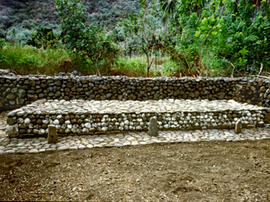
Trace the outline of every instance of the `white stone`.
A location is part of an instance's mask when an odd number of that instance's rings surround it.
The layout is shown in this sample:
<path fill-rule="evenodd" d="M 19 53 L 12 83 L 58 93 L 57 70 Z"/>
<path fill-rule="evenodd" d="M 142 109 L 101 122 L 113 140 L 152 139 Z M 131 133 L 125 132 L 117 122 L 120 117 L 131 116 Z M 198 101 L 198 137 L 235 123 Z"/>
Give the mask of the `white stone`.
<path fill-rule="evenodd" d="M 39 132 L 41 134 L 45 134 L 47 132 L 43 129 L 40 129 Z"/>
<path fill-rule="evenodd" d="M 24 122 L 26 125 L 29 125 L 31 121 L 29 118 L 26 118 Z"/>
<path fill-rule="evenodd" d="M 55 125 L 59 125 L 59 119 L 58 121 L 57 119 L 53 121 L 54 126 Z"/>
<path fill-rule="evenodd" d="M 45 119 L 41 121 L 45 124 L 48 124 L 49 122 L 49 121 Z"/>
<path fill-rule="evenodd" d="M 106 127 L 102 127 L 102 131 L 105 132 L 109 129 Z"/>

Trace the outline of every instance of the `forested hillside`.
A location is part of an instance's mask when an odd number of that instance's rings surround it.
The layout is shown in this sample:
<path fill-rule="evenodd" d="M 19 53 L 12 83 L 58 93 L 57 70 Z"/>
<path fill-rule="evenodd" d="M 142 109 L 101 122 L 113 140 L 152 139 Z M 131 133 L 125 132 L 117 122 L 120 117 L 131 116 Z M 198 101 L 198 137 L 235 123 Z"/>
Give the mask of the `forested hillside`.
<path fill-rule="evenodd" d="M 0 5 L 0 67 L 9 68 L 19 73 L 39 73 L 52 74 L 62 71 L 67 72 L 75 69 L 85 74 L 143 76 L 250 76 L 266 74 L 270 71 L 270 0 L 140 0 L 26 0 L 22 1 L 8 0 L 1 0 Z"/>
<path fill-rule="evenodd" d="M 30 38 L 31 32 L 35 30 L 38 26 L 42 26 L 51 27 L 56 29 L 59 28 L 59 21 L 57 17 L 56 9 L 55 0 L 0 0 L 0 34 L 4 35 L 7 39 L 14 40 L 18 40 L 22 41 Z M 90 24 L 104 26 L 113 27 L 115 24 L 117 22 L 123 18 L 128 14 L 134 14 L 138 12 L 139 4 L 139 0 L 103 0 L 99 1 L 93 0 L 83 0 L 84 4 L 87 10 L 86 15 Z"/>

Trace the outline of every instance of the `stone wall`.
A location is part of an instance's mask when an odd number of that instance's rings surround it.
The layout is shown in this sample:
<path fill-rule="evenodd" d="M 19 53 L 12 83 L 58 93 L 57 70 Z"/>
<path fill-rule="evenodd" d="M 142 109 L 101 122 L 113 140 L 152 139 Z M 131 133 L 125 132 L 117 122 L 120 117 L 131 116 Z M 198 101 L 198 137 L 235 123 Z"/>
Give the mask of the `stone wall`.
<path fill-rule="evenodd" d="M 47 136 L 48 132 L 48 125 L 54 125 L 57 129 L 58 135 L 78 135 L 106 133 L 130 131 L 147 131 L 149 124 L 150 118 L 154 117 L 156 118 L 159 130 L 185 130 L 208 129 L 233 129 L 236 123 L 240 118 L 243 128 L 256 127 L 263 127 L 265 123 L 265 117 L 268 112 L 268 108 L 258 107 L 253 105 L 241 104 L 234 102 L 209 101 L 208 106 L 204 106 L 207 102 L 203 100 L 194 102 L 178 100 L 165 100 L 145 102 L 141 103 L 137 101 L 103 101 L 87 102 L 84 100 L 61 101 L 55 100 L 40 100 L 9 113 L 7 121 L 8 125 L 7 130 L 7 134 L 11 137 Z"/>
<path fill-rule="evenodd" d="M 268 107 L 270 107 L 270 80 L 256 79 L 251 79 L 244 82 L 242 82 L 237 85 L 235 90 L 234 92 L 235 96 L 233 99 L 236 101 L 240 102 L 244 102 L 252 104 L 257 105 Z"/>
<path fill-rule="evenodd" d="M 219 99 L 234 99 L 238 101 L 261 105 L 270 107 L 270 85 L 269 81 L 258 79 L 236 78 L 182 78 L 178 79 L 172 78 L 139 78 L 117 77 L 78 76 L 71 75 L 55 76 L 21 76 L 12 74 L 0 75 L 0 111 L 14 109 L 33 102 L 40 99 L 62 99 L 69 100 L 73 99 L 96 100 L 147 100 L 152 99 L 156 100 L 161 99 L 207 99 L 212 100 Z"/>

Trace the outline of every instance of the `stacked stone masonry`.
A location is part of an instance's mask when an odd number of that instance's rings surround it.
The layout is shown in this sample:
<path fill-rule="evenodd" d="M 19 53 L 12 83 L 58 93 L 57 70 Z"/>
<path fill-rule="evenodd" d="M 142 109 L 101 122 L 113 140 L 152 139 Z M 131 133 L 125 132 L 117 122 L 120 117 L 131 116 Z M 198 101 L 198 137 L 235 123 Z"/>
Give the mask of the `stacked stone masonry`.
<path fill-rule="evenodd" d="M 10 137 L 43 136 L 47 136 L 48 132 L 48 125 L 55 125 L 59 135 L 76 135 L 125 132 L 132 131 L 147 131 L 151 117 L 156 117 L 159 130 L 186 130 L 209 129 L 233 129 L 235 124 L 240 119 L 244 128 L 257 127 L 263 127 L 265 123 L 265 118 L 268 113 L 267 108 L 246 104 L 241 104 L 231 100 L 217 100 L 213 101 L 205 100 L 180 100 L 168 99 L 166 100 L 130 101 L 105 100 L 103 101 L 96 101 L 74 100 L 69 101 L 61 100 L 40 100 L 16 110 L 11 111 L 8 115 L 7 124 L 7 132 Z"/>
<path fill-rule="evenodd" d="M 58 143 L 49 145 L 47 139 L 42 137 L 36 138 L 15 138 L 1 137 L 1 129 L 0 132 L 0 154 L 17 153 L 35 153 L 48 151 L 76 149 L 87 149 L 98 147 L 116 147 L 152 144 L 155 143 L 168 143 L 214 141 L 248 141 L 270 139 L 270 128 L 258 128 L 254 129 L 244 129 L 240 134 L 235 134 L 233 130 L 206 130 L 184 131 L 160 131 L 157 137 L 150 136 L 145 132 L 134 132 L 113 134 L 80 136 L 68 136 L 59 138 Z"/>
<path fill-rule="evenodd" d="M 228 100 L 233 99 L 239 102 L 245 102 L 266 107 L 270 107 L 270 81 L 261 79 L 237 78 L 182 78 L 178 79 L 174 78 L 139 78 L 117 77 L 78 76 L 72 74 L 53 76 L 40 76 L 34 75 L 22 76 L 11 73 L 2 73 L 0 76 L 0 111 L 15 109 L 40 99 L 59 99 L 70 100 L 74 99 L 93 100 L 137 100 L 141 101 L 146 100 L 177 99 L 198 99 L 221 100 Z"/>

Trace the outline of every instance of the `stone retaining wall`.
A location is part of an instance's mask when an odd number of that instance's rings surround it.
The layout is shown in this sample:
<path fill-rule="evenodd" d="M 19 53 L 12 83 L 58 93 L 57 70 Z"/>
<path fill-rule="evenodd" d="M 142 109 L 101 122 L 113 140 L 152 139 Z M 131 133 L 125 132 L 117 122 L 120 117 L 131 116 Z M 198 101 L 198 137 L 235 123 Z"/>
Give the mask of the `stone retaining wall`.
<path fill-rule="evenodd" d="M 248 103 L 267 107 L 270 107 L 270 80 L 256 79 L 251 79 L 253 80 L 248 80 L 245 82 L 240 82 L 238 86 L 237 84 L 235 91 L 234 92 L 235 96 L 233 99 L 236 101 L 244 103 Z"/>
<path fill-rule="evenodd" d="M 270 107 L 270 82 L 265 80 L 258 79 L 236 78 L 182 78 L 178 79 L 172 78 L 139 78 L 117 77 L 78 76 L 71 75 L 65 76 L 22 76 L 10 74 L 8 75 L 0 75 L 0 111 L 14 109 L 33 102 L 39 99 L 62 99 L 69 100 L 73 99 L 96 100 L 148 100 L 152 99 L 156 100 L 163 99 L 207 99 L 211 100 L 230 99 L 234 99 L 241 102 L 245 102 Z"/>
<path fill-rule="evenodd" d="M 253 127 L 263 127 L 265 123 L 265 117 L 268 109 L 249 105 L 243 105 L 232 102 L 227 102 L 228 108 L 224 101 L 219 105 L 218 101 L 210 103 L 206 107 L 204 101 L 193 101 L 188 108 L 181 108 L 181 102 L 184 106 L 189 105 L 187 101 L 170 101 L 162 100 L 152 103 L 153 108 L 144 106 L 148 103 L 139 104 L 139 102 L 131 101 L 121 102 L 119 107 L 109 107 L 120 101 L 113 101 L 109 102 L 99 101 L 101 103 L 100 111 L 93 109 L 92 105 L 98 105 L 98 100 L 95 104 L 90 101 L 88 103 L 82 100 L 64 101 L 49 101 L 41 100 L 11 112 L 8 115 L 7 124 L 8 122 L 7 132 L 10 137 L 43 136 L 47 136 L 48 132 L 48 125 L 52 124 L 56 126 L 57 130 L 60 135 L 77 135 L 131 131 L 147 131 L 151 117 L 156 117 L 159 130 L 185 130 L 208 129 L 230 129 L 234 128 L 236 122 L 240 119 L 244 128 Z M 195 102 L 199 105 L 200 111 L 192 106 Z M 231 105 L 237 105 L 234 107 L 228 107 Z"/>

